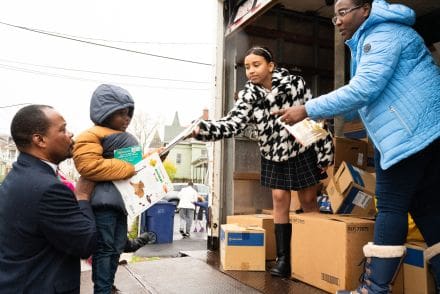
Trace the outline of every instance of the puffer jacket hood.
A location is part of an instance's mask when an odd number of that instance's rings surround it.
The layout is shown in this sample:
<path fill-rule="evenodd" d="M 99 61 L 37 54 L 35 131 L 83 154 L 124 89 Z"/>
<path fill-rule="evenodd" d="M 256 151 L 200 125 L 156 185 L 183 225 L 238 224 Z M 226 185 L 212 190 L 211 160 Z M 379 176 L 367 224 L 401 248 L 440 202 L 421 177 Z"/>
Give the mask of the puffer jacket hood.
<path fill-rule="evenodd" d="M 404 5 L 398 4 L 390 4 L 383 0 L 375 0 L 372 4 L 372 8 L 369 16 L 354 34 L 351 40 L 357 40 L 359 35 L 365 30 L 384 22 L 391 22 L 411 26 L 415 23 L 416 17 L 414 10 Z M 350 43 L 350 39 L 346 42 Z"/>
<path fill-rule="evenodd" d="M 134 110 L 134 101 L 128 91 L 120 87 L 114 85 L 106 84 L 102 84 L 95 90 L 92 96 L 90 106 L 90 119 L 97 125 L 101 125 L 107 117 L 116 111 L 122 109 L 129 108 L 129 114 L 131 118 Z"/>

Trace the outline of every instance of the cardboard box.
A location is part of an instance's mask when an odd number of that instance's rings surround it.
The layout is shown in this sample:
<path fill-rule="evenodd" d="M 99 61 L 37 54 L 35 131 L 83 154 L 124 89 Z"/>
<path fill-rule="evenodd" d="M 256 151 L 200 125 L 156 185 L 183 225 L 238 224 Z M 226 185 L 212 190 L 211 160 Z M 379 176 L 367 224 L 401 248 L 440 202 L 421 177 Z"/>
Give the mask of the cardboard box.
<path fill-rule="evenodd" d="M 427 247 L 425 243 L 419 242 L 406 243 L 405 245 L 407 248 L 407 253 L 405 257 L 403 266 L 404 280 L 404 293 L 413 294 L 432 294 L 436 293 L 435 288 L 435 283 L 432 275 L 428 268 L 427 264 L 424 260 L 424 251 Z"/>
<path fill-rule="evenodd" d="M 255 227 L 242 227 L 235 224 L 222 224 L 220 230 L 220 258 L 221 264 L 224 270 L 258 271 L 265 271 L 265 231 L 263 228 Z"/>
<path fill-rule="evenodd" d="M 357 288 L 359 277 L 363 271 L 363 267 L 359 265 L 364 256 L 362 249 L 364 245 L 373 240 L 374 221 L 346 216 L 311 213 L 291 215 L 291 220 L 294 233 L 291 240 L 291 253 L 292 277 L 329 292 L 334 293 L 338 290 L 347 289 L 351 290 Z"/>
<path fill-rule="evenodd" d="M 344 161 L 349 163 L 360 168 L 365 169 L 367 165 L 367 159 L 368 146 L 367 142 L 361 140 L 345 138 L 341 137 L 334 137 L 334 145 L 335 149 L 334 158 L 334 167 L 336 171 Z"/>
<path fill-rule="evenodd" d="M 261 212 L 261 214 L 272 215 L 273 215 L 273 209 L 271 208 L 265 208 L 267 209 L 262 209 Z"/>
<path fill-rule="evenodd" d="M 334 165 L 332 165 L 330 166 L 326 169 L 326 172 L 328 177 L 325 179 L 321 180 L 321 182 L 323 185 L 324 191 L 325 189 L 328 185 L 330 181 L 333 176 L 335 170 Z"/>
<path fill-rule="evenodd" d="M 361 120 L 354 120 L 356 121 L 345 122 L 343 126 L 343 129 L 344 137 L 354 139 L 359 139 L 367 137 L 367 134 L 364 126 Z"/>
<path fill-rule="evenodd" d="M 291 191 L 291 199 L 289 211 L 292 212 L 294 212 L 301 208 L 301 206 L 298 195 L 297 191 Z M 267 209 L 262 209 L 261 213 L 264 214 L 268 214 L 273 215 L 273 208 L 265 208 Z"/>
<path fill-rule="evenodd" d="M 298 193 L 297 191 L 291 191 L 291 199 L 290 206 L 289 210 L 291 211 L 295 211 L 301 208 L 301 204 L 299 200 Z"/>
<path fill-rule="evenodd" d="M 233 215 L 227 216 L 227 224 L 237 224 L 241 226 L 257 226 L 263 228 L 266 232 L 265 236 L 265 240 L 266 260 L 272 260 L 276 259 L 276 248 L 274 228 L 274 221 L 272 215 L 264 214 L 254 214 L 250 215 Z"/>
<path fill-rule="evenodd" d="M 361 140 L 367 143 L 367 168 L 370 167 L 374 168 L 375 165 L 374 160 L 374 146 L 371 140 L 367 137 L 362 139 Z"/>
<path fill-rule="evenodd" d="M 333 212 L 339 214 L 350 214 L 358 216 L 367 216 L 371 217 L 375 215 L 376 211 L 374 197 L 375 185 L 376 179 L 374 175 L 353 166 L 345 162 L 343 162 L 329 183 L 326 189 L 331 205 Z"/>

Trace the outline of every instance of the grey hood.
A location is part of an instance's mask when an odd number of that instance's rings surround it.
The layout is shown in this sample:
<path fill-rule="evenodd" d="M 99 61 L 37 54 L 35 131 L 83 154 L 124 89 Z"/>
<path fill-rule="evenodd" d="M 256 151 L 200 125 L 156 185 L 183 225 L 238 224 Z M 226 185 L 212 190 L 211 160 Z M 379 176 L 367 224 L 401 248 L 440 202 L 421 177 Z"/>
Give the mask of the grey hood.
<path fill-rule="evenodd" d="M 128 108 L 130 109 L 129 114 L 132 118 L 134 107 L 134 102 L 129 92 L 122 88 L 114 85 L 106 84 L 102 84 L 95 90 L 92 96 L 90 106 L 90 118 L 96 125 L 101 125 L 108 116 L 114 112 L 118 110 Z"/>

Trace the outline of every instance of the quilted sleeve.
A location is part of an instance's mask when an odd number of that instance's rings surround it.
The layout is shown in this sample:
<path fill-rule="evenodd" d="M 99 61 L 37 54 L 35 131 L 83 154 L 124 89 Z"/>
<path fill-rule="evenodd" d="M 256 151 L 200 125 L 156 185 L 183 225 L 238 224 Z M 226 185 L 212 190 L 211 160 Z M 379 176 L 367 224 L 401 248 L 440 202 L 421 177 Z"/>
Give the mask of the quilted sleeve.
<path fill-rule="evenodd" d="M 73 158 L 76 168 L 81 175 L 93 181 L 108 181 L 125 179 L 135 175 L 135 170 L 133 165 L 127 162 L 117 159 L 112 158 L 110 159 L 103 158 L 103 149 L 100 143 L 100 138 L 101 134 L 88 130 L 78 136 L 75 140 L 73 155 Z"/>
<path fill-rule="evenodd" d="M 243 90 L 239 92 L 239 97 L 236 103 L 226 116 L 216 121 L 201 121 L 199 125 L 200 130 L 199 133 L 196 137 L 196 139 L 204 141 L 215 141 L 224 138 L 229 138 L 240 133 L 247 125 L 253 113 L 253 99 L 252 94 L 248 91 Z"/>
<path fill-rule="evenodd" d="M 358 49 L 363 51 L 357 66 L 356 71 L 349 84 L 325 95 L 323 95 L 306 103 L 306 110 L 308 115 L 313 119 L 319 119 L 332 117 L 336 115 L 340 115 L 360 108 L 373 102 L 382 92 L 394 74 L 402 50 L 399 38 L 396 34 L 390 31 L 379 31 L 365 38 L 364 42 Z"/>

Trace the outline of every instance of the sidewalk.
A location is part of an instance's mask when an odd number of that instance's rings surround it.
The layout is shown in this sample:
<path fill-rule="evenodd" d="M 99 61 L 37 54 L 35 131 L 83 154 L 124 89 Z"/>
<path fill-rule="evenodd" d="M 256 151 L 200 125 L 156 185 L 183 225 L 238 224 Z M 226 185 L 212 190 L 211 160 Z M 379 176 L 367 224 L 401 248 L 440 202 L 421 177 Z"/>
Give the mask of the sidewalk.
<path fill-rule="evenodd" d="M 147 245 L 139 249 L 135 254 L 136 256 L 147 257 L 178 257 L 180 256 L 179 252 L 189 250 L 207 250 L 207 236 L 206 229 L 204 229 L 204 232 L 194 232 L 194 222 L 191 230 L 191 234 L 189 238 L 183 238 L 179 231 L 180 218 L 178 214 L 174 214 L 174 221 L 173 242 L 165 244 L 157 244 Z M 205 225 L 205 221 L 203 221 L 203 225 Z"/>

